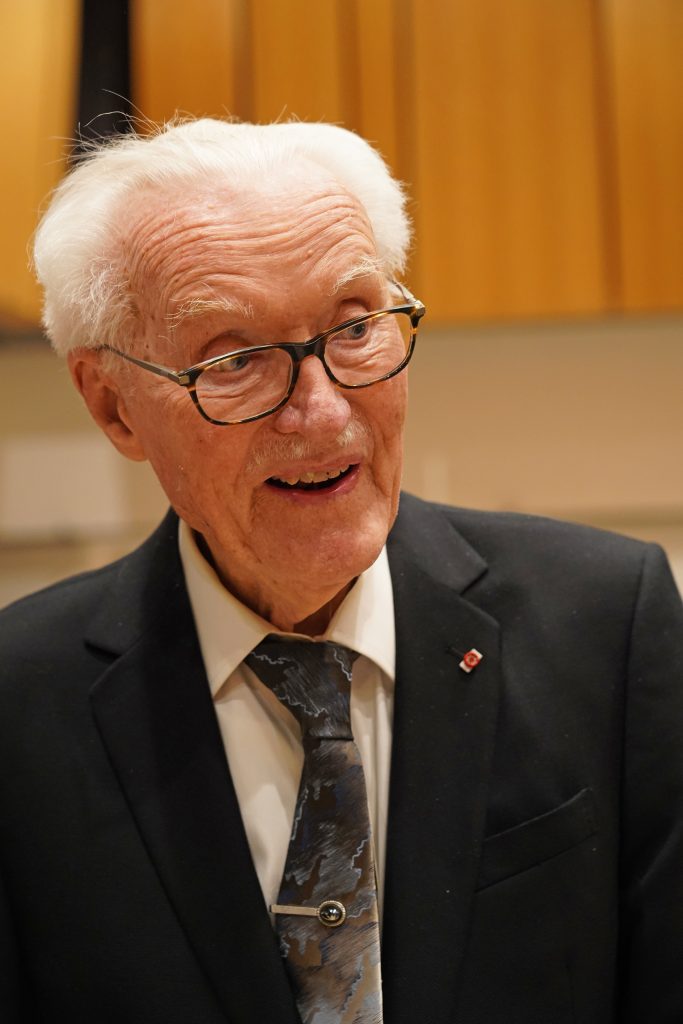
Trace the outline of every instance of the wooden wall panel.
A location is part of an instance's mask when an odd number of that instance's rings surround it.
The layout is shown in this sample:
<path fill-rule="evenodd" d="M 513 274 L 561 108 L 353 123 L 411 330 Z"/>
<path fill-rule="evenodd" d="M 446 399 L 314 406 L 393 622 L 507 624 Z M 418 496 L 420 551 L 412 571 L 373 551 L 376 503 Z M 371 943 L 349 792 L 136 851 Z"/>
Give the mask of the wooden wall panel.
<path fill-rule="evenodd" d="M 533 316 L 602 312 L 608 303 L 605 237 L 601 209 L 600 157 L 596 95 L 596 47 L 591 0 L 478 0 L 414 0 L 414 19 L 417 167 L 416 194 L 419 253 L 419 288 L 437 318 Z"/>
<path fill-rule="evenodd" d="M 404 153 L 399 132 L 399 121 L 401 116 L 405 117 L 409 112 L 399 110 L 399 96 L 398 81 L 406 69 L 397 28 L 397 0 L 375 0 L 371 4 L 361 0 L 352 0 L 348 10 L 354 59 L 347 64 L 345 53 L 341 57 L 346 89 L 350 88 L 348 80 L 352 75 L 356 94 L 354 129 L 379 148 L 382 154 L 397 175 L 403 176 Z"/>
<path fill-rule="evenodd" d="M 27 248 L 46 194 L 56 185 L 64 169 L 69 140 L 74 134 L 80 18 L 79 0 L 6 0 L 0 6 L 0 79 L 4 101 L 0 108 L 0 134 L 4 141 L 0 173 L 0 219 L 2 223 L 2 243 L 0 247 L 0 324 L 38 324 L 40 301 L 38 289 L 27 266 Z"/>
<path fill-rule="evenodd" d="M 624 309 L 641 311 L 683 308 L 683 1 L 674 0 L 603 0 L 614 103 L 614 130 L 616 146 L 616 187 L 618 198 L 621 242 L 621 274 Z"/>
<path fill-rule="evenodd" d="M 242 0 L 202 0 L 202 4 L 189 4 L 184 0 L 135 0 L 130 4 L 132 89 L 136 105 L 143 117 L 159 123 L 173 116 L 175 112 L 219 116 L 234 113 L 240 89 L 238 78 L 243 79 L 248 70 L 241 67 L 244 47 L 244 5 Z"/>
<path fill-rule="evenodd" d="M 344 122 L 376 143 L 400 178 L 410 183 L 418 242 L 410 280 L 428 304 L 432 321 L 655 310 L 683 307 L 683 3 L 679 0 L 400 0 L 207 0 L 196 6 L 179 0 L 131 0 L 133 98 L 144 115 L 159 121 L 180 110 L 265 120 L 287 114 Z M 2 164 L 3 244 L 0 254 L 0 317 L 35 321 L 38 307 L 37 291 L 25 267 L 25 252 L 41 200 L 62 172 L 63 139 L 73 132 L 78 56 L 79 0 L 9 0 L 0 6 L 4 94 L 22 98 L 1 109 L 3 137 L 11 139 Z"/>
<path fill-rule="evenodd" d="M 252 0 L 249 5 L 250 15 L 253 92 L 253 115 L 256 120 L 263 121 L 294 115 L 308 120 L 345 121 L 350 112 L 347 108 L 343 86 L 344 67 L 340 39 L 346 0 L 318 0 L 314 5 L 307 0 Z"/>

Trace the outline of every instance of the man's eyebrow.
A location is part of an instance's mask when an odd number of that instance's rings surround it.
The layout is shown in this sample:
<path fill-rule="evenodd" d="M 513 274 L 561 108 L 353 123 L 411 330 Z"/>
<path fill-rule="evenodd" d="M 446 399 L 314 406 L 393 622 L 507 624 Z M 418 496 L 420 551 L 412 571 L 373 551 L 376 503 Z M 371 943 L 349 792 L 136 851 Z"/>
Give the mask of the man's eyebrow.
<path fill-rule="evenodd" d="M 331 292 L 332 296 L 338 294 L 343 288 L 357 280 L 365 278 L 380 278 L 384 281 L 386 276 L 383 268 L 382 261 L 378 258 L 365 257 L 357 264 L 337 277 L 332 287 Z"/>
<path fill-rule="evenodd" d="M 236 315 L 244 319 L 253 319 L 254 313 L 251 303 L 244 303 L 237 299 L 225 297 L 195 297 L 187 300 L 180 304 L 174 312 L 167 314 L 165 318 L 171 329 L 175 330 L 184 322 L 212 313 L 219 312 Z"/>

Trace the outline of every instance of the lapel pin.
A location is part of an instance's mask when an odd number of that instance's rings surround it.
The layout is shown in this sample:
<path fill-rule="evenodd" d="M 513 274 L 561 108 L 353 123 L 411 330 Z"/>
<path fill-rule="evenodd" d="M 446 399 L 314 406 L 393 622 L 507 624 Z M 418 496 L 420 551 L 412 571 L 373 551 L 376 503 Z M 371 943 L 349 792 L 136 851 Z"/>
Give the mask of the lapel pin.
<path fill-rule="evenodd" d="M 474 648 L 472 648 L 463 655 L 458 667 L 467 674 L 471 673 L 480 664 L 483 659 L 483 655 L 479 651 Z"/>

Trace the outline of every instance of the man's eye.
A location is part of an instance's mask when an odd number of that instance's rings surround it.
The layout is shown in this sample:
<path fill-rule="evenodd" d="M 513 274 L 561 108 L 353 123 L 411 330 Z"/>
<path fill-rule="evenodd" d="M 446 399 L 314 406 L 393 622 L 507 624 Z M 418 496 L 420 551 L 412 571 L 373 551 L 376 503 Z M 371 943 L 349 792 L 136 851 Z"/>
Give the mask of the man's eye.
<path fill-rule="evenodd" d="M 246 368 L 251 360 L 251 355 L 247 353 L 242 353 L 217 364 L 212 368 L 212 372 L 216 374 L 229 374 Z"/>
<path fill-rule="evenodd" d="M 369 324 L 366 320 L 349 326 L 344 333 L 347 338 L 354 341 L 361 340 L 366 336 L 369 330 Z"/>

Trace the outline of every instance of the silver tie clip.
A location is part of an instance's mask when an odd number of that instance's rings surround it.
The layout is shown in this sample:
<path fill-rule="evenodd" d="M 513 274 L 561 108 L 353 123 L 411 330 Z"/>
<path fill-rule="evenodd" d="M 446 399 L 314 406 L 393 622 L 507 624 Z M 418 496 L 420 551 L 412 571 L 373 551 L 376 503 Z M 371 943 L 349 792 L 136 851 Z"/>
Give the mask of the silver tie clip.
<path fill-rule="evenodd" d="M 325 900 L 317 907 L 312 907 L 272 904 L 269 911 L 274 914 L 294 915 L 316 917 L 327 927 L 334 928 L 340 926 L 346 918 L 346 908 L 342 902 L 335 900 Z"/>

